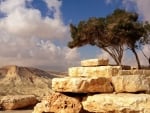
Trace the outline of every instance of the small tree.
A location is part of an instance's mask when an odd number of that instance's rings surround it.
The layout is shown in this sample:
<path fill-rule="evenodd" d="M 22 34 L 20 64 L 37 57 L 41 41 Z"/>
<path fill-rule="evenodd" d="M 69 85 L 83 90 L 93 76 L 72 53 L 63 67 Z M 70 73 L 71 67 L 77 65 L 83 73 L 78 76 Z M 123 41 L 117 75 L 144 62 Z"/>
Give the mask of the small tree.
<path fill-rule="evenodd" d="M 71 24 L 70 26 L 71 30 L 71 35 L 73 39 L 73 41 L 68 43 L 69 48 L 78 47 L 88 44 L 93 45 L 95 45 L 100 48 L 101 48 L 109 54 L 115 61 L 118 65 L 121 65 L 121 61 L 123 54 L 123 47 L 119 39 L 117 36 L 113 36 L 112 37 L 111 32 L 108 32 L 107 25 L 105 18 L 91 18 L 87 21 L 81 21 L 78 25 L 78 27 L 75 26 Z"/>
<path fill-rule="evenodd" d="M 138 63 L 138 67 L 140 68 L 140 63 L 138 57 L 138 56 L 135 50 L 137 46 L 136 47 L 136 42 L 142 37 L 146 34 L 142 23 L 138 22 L 138 16 L 136 13 L 128 12 L 124 11 L 126 10 L 117 9 L 110 15 L 104 18 L 90 18 L 89 20 L 85 21 L 80 21 L 80 23 L 76 26 L 72 24 L 70 26 L 71 35 L 73 40 L 67 44 L 71 48 L 75 47 L 79 47 L 87 44 L 94 45 L 102 49 L 108 53 L 115 61 L 118 64 L 116 65 L 121 65 L 122 55 L 123 57 L 124 45 L 125 45 L 132 50 L 133 54 L 134 53 Z"/>
<path fill-rule="evenodd" d="M 141 50 L 142 53 L 147 60 L 149 64 L 149 67 L 150 67 L 150 55 L 146 55 L 142 49 L 142 46 L 143 46 L 147 44 L 147 45 L 150 45 L 150 24 L 147 22 L 144 23 L 145 32 L 146 32 L 144 37 L 141 38 L 140 42 L 139 42 L 139 46 L 138 47 L 139 47 L 139 49 Z M 150 47 L 150 46 L 149 46 Z M 150 48 L 149 49 L 150 49 Z"/>

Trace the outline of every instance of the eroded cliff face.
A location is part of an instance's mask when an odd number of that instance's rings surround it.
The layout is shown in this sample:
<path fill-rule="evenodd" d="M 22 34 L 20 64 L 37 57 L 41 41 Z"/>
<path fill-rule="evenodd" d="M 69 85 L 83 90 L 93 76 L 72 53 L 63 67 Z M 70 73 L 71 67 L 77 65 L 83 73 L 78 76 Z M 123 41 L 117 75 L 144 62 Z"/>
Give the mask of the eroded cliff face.
<path fill-rule="evenodd" d="M 52 78 L 56 77 L 44 71 L 37 69 L 33 68 L 21 67 L 13 65 L 10 66 L 6 66 L 0 69 L 0 94 L 1 96 L 12 95 L 34 95 L 40 98 L 41 98 L 45 95 L 50 93 L 51 91 L 51 78 Z"/>

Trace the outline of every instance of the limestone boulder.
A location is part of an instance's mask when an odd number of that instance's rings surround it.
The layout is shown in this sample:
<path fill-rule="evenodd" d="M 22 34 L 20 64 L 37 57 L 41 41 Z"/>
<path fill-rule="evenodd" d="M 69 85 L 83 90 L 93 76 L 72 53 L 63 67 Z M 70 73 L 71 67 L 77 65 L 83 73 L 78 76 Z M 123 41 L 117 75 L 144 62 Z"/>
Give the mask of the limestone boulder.
<path fill-rule="evenodd" d="M 87 67 L 96 66 L 104 66 L 108 65 L 109 61 L 108 59 L 87 59 L 89 60 L 85 60 L 81 61 L 81 66 L 89 66 Z"/>
<path fill-rule="evenodd" d="M 113 92 L 113 88 L 109 79 L 108 78 L 100 77 L 88 77 L 90 78 L 86 77 L 66 77 L 64 78 L 56 78 L 52 79 L 52 90 L 59 92 L 65 92 L 80 93 L 88 93 L 103 92 Z"/>
<path fill-rule="evenodd" d="M 34 111 L 31 113 L 41 113 L 45 112 L 52 113 L 50 112 L 55 113 L 79 113 L 81 111 L 82 107 L 80 100 L 81 99 L 77 97 L 73 97 L 65 95 L 61 93 L 53 93 L 49 95 L 44 98 L 42 102 L 37 104 L 34 108 Z"/>
<path fill-rule="evenodd" d="M 69 76 L 75 76 L 73 77 L 77 76 L 80 77 L 78 76 L 82 76 L 86 77 L 84 76 L 89 77 L 104 77 L 111 78 L 113 76 L 117 75 L 120 69 L 121 71 L 122 67 L 120 66 L 99 66 L 97 67 L 72 67 L 68 69 L 68 72 Z"/>
<path fill-rule="evenodd" d="M 5 96 L 2 98 L 0 104 L 1 102 L 1 104 L 2 109 L 8 110 L 12 110 L 16 109 L 25 108 L 26 107 L 35 105 L 37 102 L 37 100 L 35 96 L 33 95 L 16 95 L 14 96 Z"/>
<path fill-rule="evenodd" d="M 131 75 L 133 76 L 129 75 L 125 75 L 127 76 L 116 76 L 112 77 L 112 83 L 114 87 L 116 93 L 117 92 L 146 92 L 150 90 L 150 81 L 145 76 L 141 75 Z"/>
<path fill-rule="evenodd" d="M 98 94 L 90 96 L 89 96 L 83 100 L 82 104 L 84 109 L 90 111 L 88 112 L 105 113 L 150 113 L 150 95 L 146 94 L 127 94 L 127 93 L 122 94 L 124 93 L 120 94 Z"/>

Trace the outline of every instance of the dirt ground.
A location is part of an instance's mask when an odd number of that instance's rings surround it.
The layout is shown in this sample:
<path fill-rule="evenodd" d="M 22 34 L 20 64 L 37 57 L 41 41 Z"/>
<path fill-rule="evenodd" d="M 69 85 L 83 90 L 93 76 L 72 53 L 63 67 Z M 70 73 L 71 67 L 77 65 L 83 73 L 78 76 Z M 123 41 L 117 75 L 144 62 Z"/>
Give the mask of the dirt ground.
<path fill-rule="evenodd" d="M 5 111 L 0 111 L 0 113 L 32 113 L 33 110 L 7 110 Z"/>

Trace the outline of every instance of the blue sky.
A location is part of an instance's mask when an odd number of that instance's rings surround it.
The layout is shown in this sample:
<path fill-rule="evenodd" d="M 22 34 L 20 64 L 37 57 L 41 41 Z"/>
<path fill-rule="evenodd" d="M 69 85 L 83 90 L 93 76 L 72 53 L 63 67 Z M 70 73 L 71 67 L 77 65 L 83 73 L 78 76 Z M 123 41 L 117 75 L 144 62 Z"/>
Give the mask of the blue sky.
<path fill-rule="evenodd" d="M 71 20 L 71 22 L 76 24 L 80 21 L 82 20 L 86 20 L 90 17 L 95 17 L 106 16 L 106 15 L 111 13 L 114 9 L 116 7 L 115 4 L 106 4 L 105 0 L 86 0 L 86 2 L 83 0 L 63 0 L 62 3 L 62 7 L 61 7 L 63 15 L 63 20 L 64 18 L 65 23 L 69 23 Z"/>
<path fill-rule="evenodd" d="M 144 20 L 150 21 L 149 10 L 150 1 L 148 0 L 96 0 L 44 0 L 0 0 L 0 52 L 1 50 L 0 59 L 0 66 L 10 65 L 14 65 L 29 66 L 36 67 L 48 70 L 66 71 L 68 67 L 75 66 L 79 66 L 80 60 L 84 59 L 93 58 L 108 58 L 112 61 L 109 55 L 99 49 L 100 48 L 90 46 L 88 45 L 80 48 L 70 49 L 67 46 L 67 41 L 71 40 L 69 28 L 69 24 L 72 23 L 77 25 L 81 20 L 86 20 L 90 17 L 104 17 L 107 15 L 112 13 L 115 8 L 121 8 L 132 11 L 136 11 Z M 123 64 L 128 64 L 135 65 L 135 60 L 130 53 L 125 54 L 123 60 Z M 139 51 L 139 55 L 143 64 L 145 65 L 146 61 Z M 149 46 L 142 49 L 147 53 L 145 54 L 149 54 Z M 127 59 L 130 57 L 131 59 Z"/>

